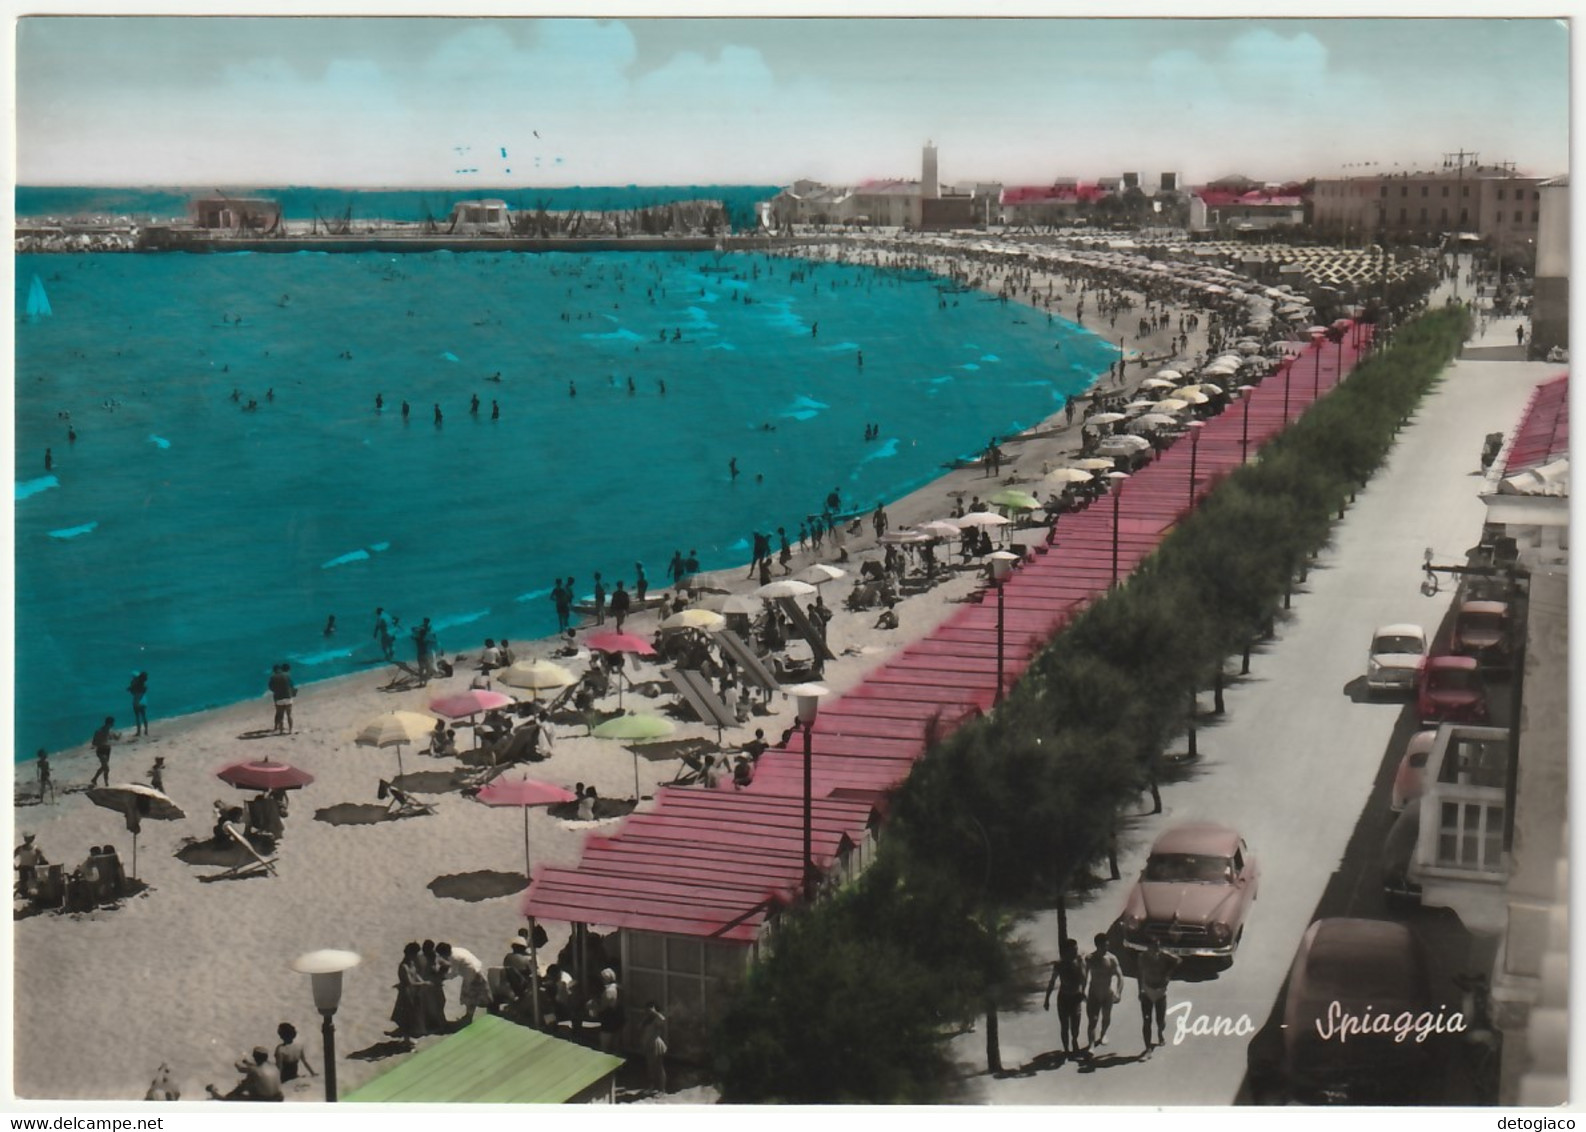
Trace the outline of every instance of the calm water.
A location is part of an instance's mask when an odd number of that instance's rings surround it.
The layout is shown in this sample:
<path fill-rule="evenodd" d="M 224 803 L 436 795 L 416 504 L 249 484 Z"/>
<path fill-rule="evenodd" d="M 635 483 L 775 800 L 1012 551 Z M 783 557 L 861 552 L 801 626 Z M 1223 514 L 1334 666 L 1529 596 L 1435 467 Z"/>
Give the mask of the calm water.
<path fill-rule="evenodd" d="M 371 612 L 381 604 L 410 624 L 430 615 L 445 650 L 476 649 L 485 635 L 523 640 L 553 631 L 552 579 L 571 572 L 587 594 L 594 570 L 631 582 L 639 560 L 659 590 L 673 550 L 696 548 L 706 569 L 744 561 L 753 529 L 795 528 L 835 484 L 855 509 L 899 496 L 939 475 L 942 463 L 1052 413 L 1116 356 L 1112 344 L 1059 321 L 967 293 L 943 311 L 934 280 L 746 255 L 300 254 L 17 257 L 16 314 L 17 755 L 82 744 L 107 711 L 128 722 L 130 674 L 150 670 L 149 710 L 156 717 L 261 695 L 272 662 L 290 658 L 301 683 L 375 662 Z M 54 315 L 29 322 L 25 302 L 34 275 L 42 279 Z M 866 422 L 880 423 L 880 441 L 863 440 Z"/>

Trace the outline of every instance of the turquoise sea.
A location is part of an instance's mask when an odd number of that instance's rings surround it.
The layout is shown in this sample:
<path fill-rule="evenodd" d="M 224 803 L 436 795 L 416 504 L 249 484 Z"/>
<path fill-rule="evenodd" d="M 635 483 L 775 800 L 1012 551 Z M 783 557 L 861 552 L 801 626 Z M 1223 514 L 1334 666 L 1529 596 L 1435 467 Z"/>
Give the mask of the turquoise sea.
<path fill-rule="evenodd" d="M 941 294 L 934 278 L 742 254 L 297 254 L 17 256 L 16 283 L 16 755 L 83 744 L 107 712 L 128 723 L 130 675 L 150 671 L 148 707 L 155 718 L 261 695 L 272 664 L 289 658 L 301 683 L 374 663 L 373 609 L 381 604 L 410 624 L 430 615 L 444 650 L 476 650 L 485 635 L 523 640 L 553 632 L 552 580 L 571 573 L 586 594 L 598 569 L 612 586 L 641 560 L 658 590 L 673 550 L 696 548 L 706 569 L 746 561 L 753 530 L 795 529 L 835 485 L 847 506 L 866 510 L 935 478 L 944 463 L 1050 414 L 1107 368 L 1117 348 L 1081 328 L 976 294 Z M 37 275 L 54 313 L 30 321 L 26 298 Z"/>

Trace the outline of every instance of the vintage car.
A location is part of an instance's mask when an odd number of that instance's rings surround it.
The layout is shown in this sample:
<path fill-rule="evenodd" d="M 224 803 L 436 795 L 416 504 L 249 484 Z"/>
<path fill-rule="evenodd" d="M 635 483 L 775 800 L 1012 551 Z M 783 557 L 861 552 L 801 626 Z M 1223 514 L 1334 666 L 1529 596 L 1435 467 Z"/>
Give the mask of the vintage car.
<path fill-rule="evenodd" d="M 1432 1068 L 1459 1034 L 1432 1033 L 1422 1042 L 1412 1033 L 1402 1041 L 1382 1025 L 1408 1014 L 1413 1020 L 1435 1016 L 1425 951 L 1407 926 L 1401 923 L 1350 918 L 1331 918 L 1314 921 L 1301 940 L 1283 992 L 1279 1025 L 1263 1027 L 1249 1046 L 1250 1092 L 1258 1104 L 1291 1101 L 1302 1103 L 1404 1104 L 1424 1099 Z"/>
<path fill-rule="evenodd" d="M 1508 664 L 1510 651 L 1509 605 L 1499 601 L 1473 601 L 1463 601 L 1457 612 L 1451 638 L 1450 651 L 1456 654 L 1475 657 L 1485 667 L 1501 667 Z"/>
<path fill-rule="evenodd" d="M 1427 657 L 1420 669 L 1417 684 L 1417 709 L 1422 723 L 1453 722 L 1481 723 L 1487 719 L 1487 702 L 1485 688 L 1476 660 L 1472 657 L 1449 655 L 1438 655 Z"/>
<path fill-rule="evenodd" d="M 1257 894 L 1259 874 L 1257 865 L 1237 831 L 1215 823 L 1190 823 L 1167 830 L 1155 841 L 1144 869 L 1117 922 L 1125 948 L 1144 950 L 1152 939 L 1159 941 L 1165 951 L 1184 957 L 1231 960 L 1241 940 L 1246 915 Z"/>
<path fill-rule="evenodd" d="M 1415 905 L 1421 901 L 1422 886 L 1409 875 L 1418 840 L 1420 809 L 1419 805 L 1410 805 L 1398 814 L 1384 841 L 1380 864 L 1381 877 L 1385 898 L 1390 908 L 1399 905 Z"/>
<path fill-rule="evenodd" d="M 1414 689 L 1418 669 L 1427 651 L 1427 643 L 1425 633 L 1420 626 L 1402 623 L 1379 627 L 1373 634 L 1369 651 L 1366 675 L 1367 689 L 1374 693 L 1386 691 L 1409 693 Z"/>
<path fill-rule="evenodd" d="M 1423 792 L 1425 768 L 1437 734 L 1437 730 L 1423 730 L 1413 734 L 1407 743 L 1392 784 L 1390 807 L 1395 812 L 1402 811 L 1407 804 L 1418 799 Z"/>

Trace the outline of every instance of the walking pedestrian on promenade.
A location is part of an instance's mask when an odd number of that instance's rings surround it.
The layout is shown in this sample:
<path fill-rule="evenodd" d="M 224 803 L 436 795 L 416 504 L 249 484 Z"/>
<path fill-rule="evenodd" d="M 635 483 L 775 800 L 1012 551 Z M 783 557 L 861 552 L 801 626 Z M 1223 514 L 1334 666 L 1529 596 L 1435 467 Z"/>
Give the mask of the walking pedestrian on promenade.
<path fill-rule="evenodd" d="M 1093 1049 L 1106 1044 L 1106 1035 L 1110 1026 L 1112 1006 L 1121 1000 L 1123 985 L 1123 972 L 1117 957 L 1110 953 L 1106 933 L 1097 933 L 1094 938 L 1095 950 L 1085 958 L 1086 972 L 1086 1002 L 1088 1046 Z"/>
<path fill-rule="evenodd" d="M 110 786 L 110 758 L 112 750 L 112 742 L 120 737 L 114 730 L 114 717 L 106 716 L 102 725 L 94 734 L 91 740 L 91 744 L 97 757 L 99 765 L 89 784 L 91 788 L 103 776 L 105 786 Z"/>
<path fill-rule="evenodd" d="M 1148 1056 L 1153 1046 L 1151 1031 L 1154 1018 L 1156 1033 L 1155 1045 L 1165 1044 L 1165 1022 L 1167 991 L 1173 973 L 1182 960 L 1163 951 L 1159 940 L 1152 938 L 1145 953 L 1138 957 L 1136 974 L 1145 1050 Z"/>
<path fill-rule="evenodd" d="M 1062 1046 L 1065 1054 L 1072 1053 L 1079 1042 L 1082 1008 L 1085 998 L 1086 966 L 1080 955 L 1077 941 L 1071 938 L 1062 940 L 1059 960 L 1053 963 L 1043 1006 L 1043 1010 L 1049 1010 L 1054 988 L 1058 989 L 1058 1011 Z"/>

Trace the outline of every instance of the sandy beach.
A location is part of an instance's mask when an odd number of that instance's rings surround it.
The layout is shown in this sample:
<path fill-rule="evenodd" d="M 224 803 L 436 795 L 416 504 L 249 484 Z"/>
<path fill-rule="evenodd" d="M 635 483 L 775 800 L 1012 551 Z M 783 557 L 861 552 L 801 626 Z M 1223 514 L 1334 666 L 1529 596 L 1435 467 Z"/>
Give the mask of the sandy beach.
<path fill-rule="evenodd" d="M 23 1098 L 140 1099 L 160 1063 L 168 1064 L 185 1100 L 203 1099 L 205 1082 L 226 1088 L 236 1080 L 231 1062 L 258 1044 L 273 1046 L 278 1023 L 295 1023 L 317 1066 L 320 1053 L 307 979 L 286 966 L 298 954 L 321 947 L 347 948 L 363 956 L 363 966 L 348 975 L 337 1023 L 341 1087 L 344 1094 L 397 1063 L 400 1053 L 387 1035 L 396 971 L 404 942 L 429 938 L 469 949 L 487 965 L 498 965 L 522 919 L 523 823 L 519 810 L 483 807 L 450 784 L 459 762 L 403 750 L 404 787 L 436 805 L 434 814 L 382 821 L 378 784 L 397 775 L 396 752 L 354 746 L 354 736 L 368 720 L 392 710 L 424 711 L 435 697 L 467 688 L 476 669 L 464 661 L 454 675 L 415 689 L 389 692 L 390 666 L 299 688 L 293 735 L 270 734 L 272 708 L 262 686 L 257 700 L 179 718 L 154 720 L 149 737 L 133 740 L 126 704 L 111 705 L 125 731 L 112 756 L 112 782 L 147 782 L 154 758 L 164 757 L 164 790 L 187 814 L 185 821 L 145 821 L 137 841 L 137 877 L 148 887 L 115 907 L 82 914 L 35 913 L 14 923 L 15 1046 L 13 1092 Z M 214 800 L 239 803 L 248 796 L 214 777 L 228 763 L 266 757 L 309 771 L 316 781 L 294 794 L 272 876 L 217 880 L 221 866 L 188 863 L 176 854 L 210 836 Z M 33 761 L 16 764 L 15 829 L 32 833 L 48 860 L 75 867 L 93 845 L 113 844 L 130 872 L 133 840 L 118 814 L 93 805 L 83 793 L 96 761 L 82 746 L 52 755 L 57 799 L 40 805 Z M 876 613 L 841 610 L 853 577 L 828 583 L 824 600 L 835 610 L 824 684 L 840 695 L 890 652 L 930 632 L 980 580 L 967 571 L 899 605 L 897 630 L 874 629 Z M 1006 460 L 996 480 L 978 466 L 955 469 L 886 507 L 893 530 L 949 515 L 956 499 L 1035 482 L 1079 449 L 1079 418 L 1070 427 L 1061 411 L 1021 436 L 1001 438 Z M 626 748 L 560 726 L 548 759 L 526 768 L 529 776 L 560 784 L 592 783 L 606 799 L 633 799 L 635 763 Z M 530 816 L 533 863 L 576 863 L 586 834 L 615 831 L 621 818 L 580 824 L 537 809 Z M 766 713 L 724 736 L 724 748 L 736 748 L 761 727 L 772 742 L 793 719 L 792 700 L 775 695 Z M 642 798 L 679 774 L 681 762 L 637 760 Z M 1178 311 L 1170 328 L 1128 343 L 1150 359 L 1174 355 Z M 742 566 L 700 577 L 712 589 L 746 593 L 756 585 Z M 867 520 L 846 542 L 850 576 L 877 545 Z M 1130 364 L 1121 384 L 1102 378 L 1102 392 L 1128 392 L 1160 366 Z M 1013 301 L 1067 288 L 1063 280 L 1036 272 Z M 794 551 L 792 570 L 837 557 L 829 539 L 821 551 Z M 566 939 L 566 924 L 546 923 L 551 945 L 539 957 L 548 964 Z M 547 658 L 555 642 L 515 643 L 518 659 Z M 649 637 L 659 617 L 652 610 L 629 618 L 628 630 Z M 1006 276 L 976 263 L 982 291 L 995 295 Z M 675 738 L 716 739 L 714 727 L 683 722 Z M 655 664 L 629 661 L 629 671 L 640 684 L 660 679 Z M 289 1099 L 319 1100 L 318 1081 L 288 1085 Z M 1186 356 L 1205 353 L 1208 318 L 1191 334 Z M 624 704 L 652 709 L 657 702 L 629 692 Z M 459 1017 L 455 982 L 448 984 L 449 1016 Z M 951 265 L 937 254 L 929 265 L 945 273 Z M 582 673 L 588 657 L 563 662 Z M 1071 297 L 1055 309 L 1073 318 Z M 1121 315 L 1131 329 L 1141 309 Z M 368 631 L 348 619 L 348 635 Z M 482 638 L 463 651 L 477 658 Z M 615 694 L 597 706 L 615 710 Z M 412 658 L 404 639 L 397 656 Z"/>

